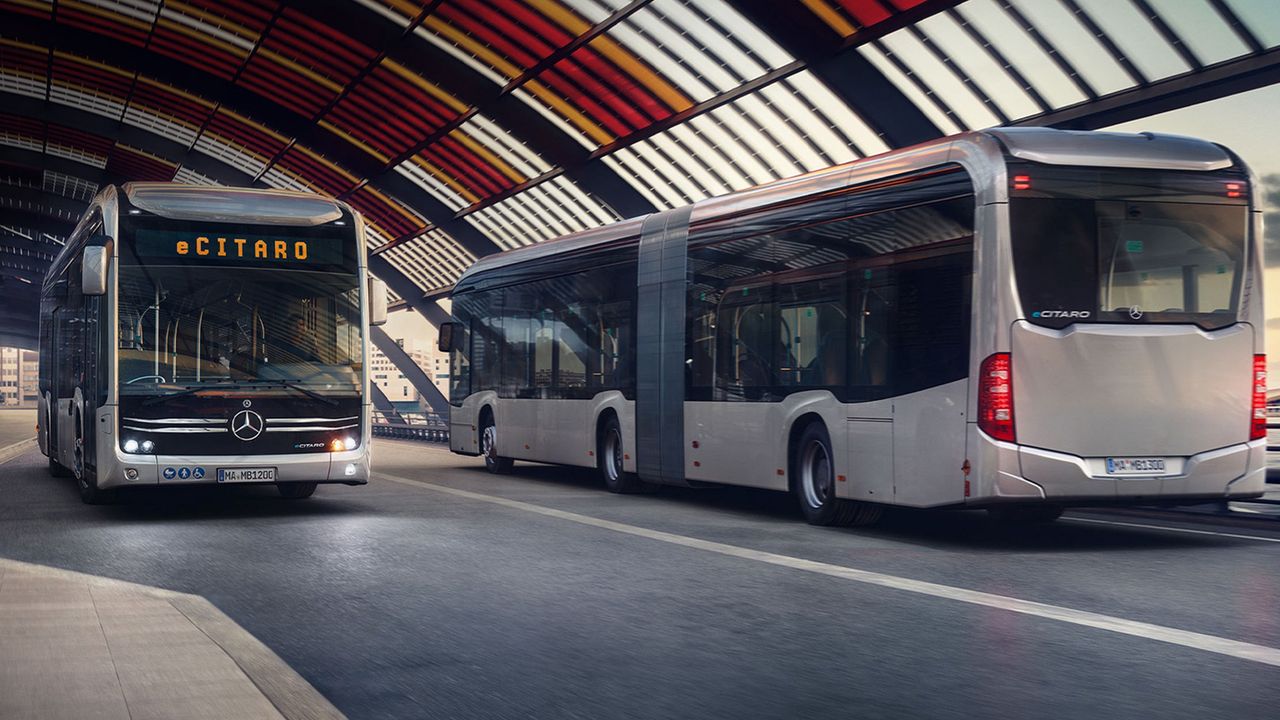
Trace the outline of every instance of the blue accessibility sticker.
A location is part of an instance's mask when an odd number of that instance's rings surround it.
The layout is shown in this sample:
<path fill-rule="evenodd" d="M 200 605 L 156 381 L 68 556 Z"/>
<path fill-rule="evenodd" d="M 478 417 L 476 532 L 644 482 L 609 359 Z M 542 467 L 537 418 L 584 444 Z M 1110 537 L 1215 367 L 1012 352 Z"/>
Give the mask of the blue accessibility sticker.
<path fill-rule="evenodd" d="M 172 480 L 176 476 L 176 472 L 175 468 L 171 467 L 166 467 L 163 471 L 163 478 Z"/>
<path fill-rule="evenodd" d="M 183 467 L 178 470 L 178 477 L 182 479 L 186 479 L 190 477 L 191 473 L 191 468 Z"/>
<path fill-rule="evenodd" d="M 196 479 L 200 479 L 204 478 L 205 474 L 205 468 L 198 466 L 192 470 L 192 476 Z"/>

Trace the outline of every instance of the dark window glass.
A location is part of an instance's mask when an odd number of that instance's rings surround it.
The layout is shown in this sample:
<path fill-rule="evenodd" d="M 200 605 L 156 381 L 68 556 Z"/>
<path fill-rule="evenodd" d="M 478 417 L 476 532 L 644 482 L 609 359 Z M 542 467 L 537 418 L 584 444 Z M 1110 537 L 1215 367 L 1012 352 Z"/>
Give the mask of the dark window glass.
<path fill-rule="evenodd" d="M 722 223 L 713 232 L 692 234 L 689 261 L 692 281 L 687 302 L 687 399 L 761 400 L 807 389 L 826 388 L 845 399 L 870 400 L 922 389 L 966 376 L 969 341 L 974 203 L 972 196 L 955 197 L 958 188 L 954 177 L 932 178 L 877 196 L 880 200 L 854 195 L 846 206 L 814 205 L 825 214 L 803 214 L 790 207 L 786 211 L 805 224 L 708 244 L 702 239 L 732 237 Z M 743 231 L 777 224 L 752 220 L 741 225 Z"/>
<path fill-rule="evenodd" d="M 776 360 L 777 384 L 789 387 L 838 387 L 845 384 L 849 325 L 847 309 L 846 275 L 842 274 L 818 280 L 780 283 L 776 288 L 781 357 Z"/>
<path fill-rule="evenodd" d="M 1015 274 L 1025 316 L 1031 322 L 1052 327 L 1064 327 L 1076 322 L 1194 322 L 1206 328 L 1224 327 L 1236 321 L 1248 218 L 1247 208 L 1239 205 L 1109 200 L 1052 199 L 1016 199 L 1009 204 Z"/>

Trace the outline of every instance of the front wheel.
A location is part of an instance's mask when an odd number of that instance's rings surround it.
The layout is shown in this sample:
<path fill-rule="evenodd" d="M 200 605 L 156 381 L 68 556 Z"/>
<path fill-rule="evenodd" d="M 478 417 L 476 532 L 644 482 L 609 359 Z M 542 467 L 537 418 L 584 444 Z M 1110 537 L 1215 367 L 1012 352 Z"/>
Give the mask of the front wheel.
<path fill-rule="evenodd" d="M 838 526 L 865 526 L 873 524 L 879 520 L 883 509 L 880 505 L 836 497 L 833 457 L 829 435 L 824 425 L 820 423 L 813 423 L 806 428 L 797 445 L 792 463 L 795 493 L 807 522 L 815 525 Z"/>
<path fill-rule="evenodd" d="M 597 444 L 597 459 L 598 469 L 607 489 L 611 492 L 624 494 L 635 493 L 652 492 L 657 489 L 657 485 L 640 479 L 636 474 L 623 471 L 624 453 L 621 428 L 617 417 L 610 415 L 602 428 Z"/>
<path fill-rule="evenodd" d="M 279 493 L 283 498 L 290 499 L 303 499 L 311 497 L 317 489 L 317 483 L 313 482 L 288 482 L 286 483 L 278 483 L 277 488 Z"/>
<path fill-rule="evenodd" d="M 486 417 L 485 422 L 481 430 L 480 442 L 481 446 L 481 453 L 484 458 L 486 469 L 492 474 L 507 474 L 511 472 L 514 464 L 513 459 L 497 456 L 496 427 L 492 417 Z"/>

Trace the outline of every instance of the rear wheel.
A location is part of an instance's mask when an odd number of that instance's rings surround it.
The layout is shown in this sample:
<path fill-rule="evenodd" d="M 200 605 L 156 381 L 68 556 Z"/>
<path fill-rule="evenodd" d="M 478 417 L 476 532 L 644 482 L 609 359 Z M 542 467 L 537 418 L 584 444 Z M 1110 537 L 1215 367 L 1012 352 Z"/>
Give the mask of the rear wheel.
<path fill-rule="evenodd" d="M 496 474 L 507 474 L 511 472 L 514 464 L 513 458 L 499 457 L 497 453 L 496 440 L 497 436 L 495 423 L 491 415 L 486 414 L 481 430 L 480 437 L 481 453 L 485 461 L 486 469 L 490 472 Z"/>
<path fill-rule="evenodd" d="M 997 521 L 1010 524 L 1046 524 L 1056 520 L 1064 513 L 1064 507 L 1055 505 L 1013 505 L 1009 506 L 988 508 L 988 514 Z"/>
<path fill-rule="evenodd" d="M 833 457 L 829 435 L 823 424 L 815 422 L 805 429 L 796 448 L 792 464 L 795 493 L 807 522 L 816 525 L 845 526 L 865 526 L 873 524 L 880 519 L 883 508 L 878 505 L 836 497 Z"/>
<path fill-rule="evenodd" d="M 636 474 L 624 472 L 623 463 L 625 456 L 620 424 L 616 416 L 610 415 L 602 427 L 597 444 L 597 457 L 598 469 L 607 489 L 615 493 L 640 493 L 657 491 L 658 485 L 640 479 Z"/>
<path fill-rule="evenodd" d="M 311 497 L 317 489 L 317 482 L 288 482 L 286 483 L 278 483 L 277 488 L 279 493 L 283 498 L 292 499 L 303 499 Z"/>

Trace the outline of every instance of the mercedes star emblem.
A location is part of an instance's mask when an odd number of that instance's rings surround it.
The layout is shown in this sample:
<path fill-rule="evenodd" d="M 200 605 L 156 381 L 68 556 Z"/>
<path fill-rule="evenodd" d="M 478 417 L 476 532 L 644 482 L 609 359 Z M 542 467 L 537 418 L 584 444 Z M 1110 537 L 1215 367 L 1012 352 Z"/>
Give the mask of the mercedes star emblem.
<path fill-rule="evenodd" d="M 1141 319 L 1143 315 L 1142 309 L 1139 306 L 1135 305 L 1130 308 L 1129 313 L 1131 319 L 1136 320 Z"/>
<path fill-rule="evenodd" d="M 250 441 L 256 439 L 264 430 L 264 419 L 257 413 L 250 410 L 242 410 L 233 416 L 230 423 L 231 432 L 236 438 L 242 441 Z"/>

